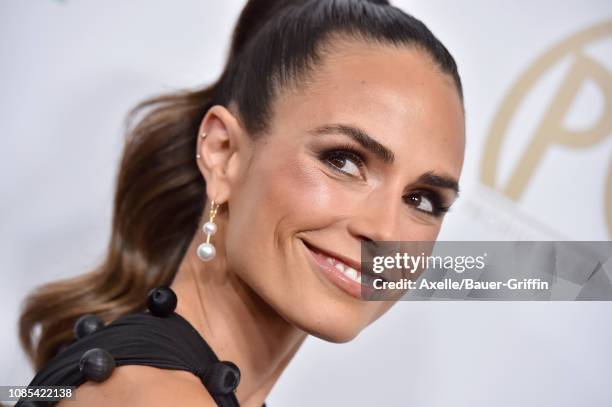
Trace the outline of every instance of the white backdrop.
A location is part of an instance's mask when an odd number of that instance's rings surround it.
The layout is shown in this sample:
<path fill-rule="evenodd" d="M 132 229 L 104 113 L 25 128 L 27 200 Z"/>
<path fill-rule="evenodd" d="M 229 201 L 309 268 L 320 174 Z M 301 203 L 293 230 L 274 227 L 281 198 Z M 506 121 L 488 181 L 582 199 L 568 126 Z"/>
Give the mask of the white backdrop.
<path fill-rule="evenodd" d="M 81 0 L 4 0 L 0 5 L 0 149 L 1 155 L 0 268 L 4 285 L 0 301 L 0 385 L 26 385 L 33 374 L 18 344 L 16 326 L 20 304 L 27 292 L 38 284 L 84 272 L 102 256 L 110 231 L 112 195 L 122 140 L 122 121 L 128 109 L 146 96 L 212 81 L 219 75 L 235 20 L 243 1 Z M 467 153 L 458 205 L 447 217 L 440 240 L 567 240 L 609 240 L 612 233 L 612 79 L 612 1 L 451 1 L 395 1 L 400 7 L 424 21 L 455 55 L 464 82 L 467 117 Z M 604 302 L 581 303 L 403 302 L 349 343 L 340 345 L 309 338 L 267 399 L 270 406 L 556 406 L 612 406 L 612 304 Z M 547 149 L 537 156 L 533 141 L 548 136 Z M 503 140 L 499 156 L 487 142 L 496 136 Z M 512 181 L 513 171 L 532 165 L 533 171 Z M 513 118 L 502 132 L 493 125 L 506 116 Z M 569 132 L 573 141 L 555 142 L 563 132 Z M 503 189 L 512 183 L 522 191 L 517 194 Z M 493 181 L 485 179 L 494 167 L 499 171 Z M 534 72 L 534 84 L 526 81 L 525 73 Z M 572 79 L 581 85 L 571 94 Z M 555 107 L 562 113 L 548 115 Z"/>

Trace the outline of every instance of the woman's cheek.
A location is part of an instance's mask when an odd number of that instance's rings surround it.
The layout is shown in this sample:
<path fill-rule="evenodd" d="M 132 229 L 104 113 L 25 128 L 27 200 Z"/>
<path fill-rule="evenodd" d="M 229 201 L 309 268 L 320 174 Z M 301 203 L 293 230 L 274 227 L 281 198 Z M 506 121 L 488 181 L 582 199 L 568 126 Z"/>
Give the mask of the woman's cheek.
<path fill-rule="evenodd" d="M 332 222 L 346 200 L 341 187 L 336 180 L 329 176 L 323 168 L 324 163 L 318 163 L 313 159 L 296 160 L 288 169 L 286 181 L 282 194 L 290 207 L 291 215 L 301 223 L 297 226 L 304 230 L 316 229 Z"/>
<path fill-rule="evenodd" d="M 253 260 L 261 257 L 260 265 L 270 260 L 270 255 L 282 240 L 297 229 L 302 228 L 304 221 L 322 196 L 327 195 L 321 187 L 321 182 L 316 180 L 316 173 L 308 168 L 307 163 L 297 161 L 278 150 L 271 150 L 261 154 L 249 169 L 249 183 L 241 184 L 232 196 L 232 203 L 230 209 L 230 221 L 227 238 L 228 256 L 235 269 L 241 269 L 253 264 Z"/>

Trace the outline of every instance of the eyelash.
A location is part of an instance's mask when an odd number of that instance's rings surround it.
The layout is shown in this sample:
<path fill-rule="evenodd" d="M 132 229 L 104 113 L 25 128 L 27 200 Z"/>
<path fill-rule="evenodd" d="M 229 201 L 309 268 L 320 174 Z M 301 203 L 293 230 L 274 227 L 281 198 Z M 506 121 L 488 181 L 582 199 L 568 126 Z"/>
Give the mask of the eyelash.
<path fill-rule="evenodd" d="M 330 160 L 336 158 L 347 159 L 351 160 L 360 170 L 366 163 L 366 160 L 357 149 L 350 145 L 341 145 L 336 147 L 322 151 L 319 155 L 319 159 L 324 162 L 333 169 L 339 172 L 349 176 L 354 177 L 355 176 L 344 171 L 339 169 L 338 166 L 333 165 Z"/>
<path fill-rule="evenodd" d="M 366 163 L 366 160 L 359 151 L 351 145 L 346 145 L 342 145 L 322 151 L 319 155 L 319 159 L 334 170 L 345 175 L 355 178 L 355 176 L 340 169 L 330 161 L 335 158 L 349 159 L 361 170 Z M 422 212 L 435 217 L 439 217 L 449 210 L 450 206 L 446 206 L 442 205 L 443 199 L 437 191 L 429 190 L 416 190 L 403 197 L 408 204 L 412 206 L 408 200 L 412 196 L 416 194 L 426 197 L 432 204 L 432 213 L 421 209 L 414 208 Z"/>
<path fill-rule="evenodd" d="M 421 210 L 421 211 L 432 215 L 436 217 L 440 217 L 450 209 L 450 206 L 444 206 L 442 203 L 443 199 L 439 193 L 434 191 L 424 190 L 416 190 L 405 196 L 404 199 L 406 202 L 412 195 L 417 194 L 424 196 L 429 199 L 432 204 L 432 212 Z"/>

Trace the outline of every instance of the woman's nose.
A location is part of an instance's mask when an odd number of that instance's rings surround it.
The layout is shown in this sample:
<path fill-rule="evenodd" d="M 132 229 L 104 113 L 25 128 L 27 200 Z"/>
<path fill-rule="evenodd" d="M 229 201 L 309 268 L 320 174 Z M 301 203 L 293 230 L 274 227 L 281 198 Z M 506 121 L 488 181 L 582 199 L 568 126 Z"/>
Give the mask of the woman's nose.
<path fill-rule="evenodd" d="M 400 240 L 400 225 L 399 212 L 401 208 L 401 199 L 396 197 L 392 198 L 390 194 L 374 194 L 364 201 L 361 205 L 357 205 L 353 216 L 349 224 L 349 232 L 360 240 L 373 241 L 396 241 Z"/>

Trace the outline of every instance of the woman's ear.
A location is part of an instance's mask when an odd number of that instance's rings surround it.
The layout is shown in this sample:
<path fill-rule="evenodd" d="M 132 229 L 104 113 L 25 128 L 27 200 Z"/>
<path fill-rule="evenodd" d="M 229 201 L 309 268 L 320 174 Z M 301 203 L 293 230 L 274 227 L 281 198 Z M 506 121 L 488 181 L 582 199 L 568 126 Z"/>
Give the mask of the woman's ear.
<path fill-rule="evenodd" d="M 209 109 L 201 123 L 198 136 L 196 152 L 199 156 L 197 160 L 198 166 L 206 181 L 206 191 L 208 198 L 219 203 L 224 203 L 230 198 L 232 187 L 236 182 L 247 153 L 246 144 L 250 140 L 238 120 L 226 107 L 215 105 Z"/>

